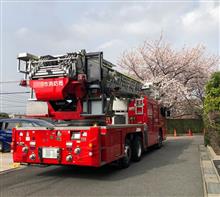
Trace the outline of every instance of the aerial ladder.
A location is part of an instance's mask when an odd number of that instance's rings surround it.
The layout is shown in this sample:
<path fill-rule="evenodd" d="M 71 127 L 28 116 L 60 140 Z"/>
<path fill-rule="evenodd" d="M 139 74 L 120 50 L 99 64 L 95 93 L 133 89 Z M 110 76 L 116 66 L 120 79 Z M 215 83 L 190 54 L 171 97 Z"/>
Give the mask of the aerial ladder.
<path fill-rule="evenodd" d="M 100 119 L 108 117 L 110 118 L 114 116 L 116 111 L 120 111 L 122 110 L 113 109 L 114 107 L 113 103 L 119 103 L 115 105 L 126 105 L 129 99 L 140 97 L 140 93 L 142 92 L 143 83 L 115 70 L 115 65 L 104 59 L 103 58 L 103 52 L 87 53 L 84 49 L 76 53 L 68 53 L 64 55 L 53 56 L 49 55 L 39 57 L 28 53 L 22 53 L 18 55 L 18 70 L 26 75 L 21 83 L 24 87 L 28 83 L 31 88 L 31 102 L 29 102 L 28 114 L 34 116 L 47 116 L 57 120 L 76 120 L 78 125 L 79 120 L 90 120 L 95 118 L 100 117 Z"/>

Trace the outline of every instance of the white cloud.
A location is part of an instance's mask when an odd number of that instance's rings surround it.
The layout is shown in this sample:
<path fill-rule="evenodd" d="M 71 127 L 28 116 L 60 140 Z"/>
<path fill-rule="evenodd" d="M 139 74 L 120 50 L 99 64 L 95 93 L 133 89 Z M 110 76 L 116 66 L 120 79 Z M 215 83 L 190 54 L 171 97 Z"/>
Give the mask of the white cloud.
<path fill-rule="evenodd" d="M 69 24 L 62 23 L 62 19 L 59 17 L 59 27 L 55 24 L 47 24 L 38 29 L 34 29 L 27 25 L 18 29 L 15 34 L 19 39 L 16 40 L 18 46 L 23 46 L 24 48 L 31 49 L 41 54 L 48 53 L 63 53 L 84 48 L 91 51 L 97 50 L 104 50 L 114 62 L 124 50 L 140 45 L 143 40 L 148 39 L 153 40 L 158 38 L 163 30 L 164 36 L 168 39 L 170 43 L 178 47 L 189 44 L 195 45 L 201 42 L 209 47 L 212 51 L 216 51 L 216 33 L 219 32 L 219 5 L 212 3 L 205 3 L 201 2 L 194 7 L 189 3 L 160 3 L 126 4 L 110 4 L 106 7 L 92 7 L 81 12 L 77 20 Z"/>
<path fill-rule="evenodd" d="M 144 19 L 139 21 L 133 22 L 128 22 L 123 25 L 123 28 L 127 34 L 133 35 L 136 36 L 143 36 L 155 34 L 159 33 L 161 30 L 161 26 L 156 23 L 153 22 L 155 21 L 150 21 L 146 18 Z"/>
<path fill-rule="evenodd" d="M 114 45 L 117 45 L 121 43 L 121 41 L 117 39 L 112 39 L 114 40 L 110 40 L 108 41 L 103 43 L 96 48 L 99 50 L 104 50 L 111 47 L 114 47 Z"/>
<path fill-rule="evenodd" d="M 209 3 L 200 2 L 200 5 L 191 11 L 186 13 L 181 17 L 182 27 L 182 33 L 184 36 L 185 42 L 192 44 L 198 44 L 200 43 L 206 46 L 207 46 L 208 51 L 216 53 L 220 55 L 220 37 L 219 39 L 220 33 L 220 6 L 219 4 L 211 3 L 213 2 Z"/>
<path fill-rule="evenodd" d="M 123 4 L 108 4 L 108 6 L 104 6 L 98 5 L 87 8 L 79 14 L 77 15 L 78 19 L 69 24 L 62 23 L 62 20 L 59 16 L 59 28 L 56 23 L 52 24 L 44 24 L 43 28 L 36 29 L 27 25 L 19 28 L 15 34 L 19 39 L 16 41 L 20 44 L 32 47 L 39 48 L 44 52 L 44 50 L 59 53 L 63 51 L 77 49 L 79 48 L 100 49 L 112 48 L 112 53 L 117 54 L 114 50 L 117 50 L 119 55 L 123 49 L 121 46 L 133 47 L 138 45 L 145 39 L 157 39 L 160 35 L 161 31 L 163 31 L 166 38 L 172 43 L 176 44 L 177 46 L 189 43 L 195 44 L 204 41 L 204 44 L 211 48 L 216 47 L 215 42 L 219 39 L 215 37 L 219 31 L 219 5 L 211 2 L 209 3 L 200 2 L 193 6 L 192 3 L 143 3 L 135 4 L 131 3 Z M 114 48 L 115 45 L 119 46 L 119 48 Z"/>
<path fill-rule="evenodd" d="M 27 36 L 28 32 L 29 34 L 29 29 L 26 27 L 22 27 L 18 29 L 15 33 L 16 35 L 20 37 L 24 37 Z"/>
<path fill-rule="evenodd" d="M 129 17 L 135 17 L 136 19 L 137 15 L 138 12 L 139 16 L 139 17 L 150 8 L 150 4 L 144 6 L 140 4 L 138 5 L 137 3 L 136 5 L 124 6 L 122 6 L 119 10 L 118 14 L 120 15 L 118 16 L 129 18 L 127 17 L 131 18 Z"/>
<path fill-rule="evenodd" d="M 208 6 L 204 6 L 202 3 L 198 8 L 190 12 L 185 14 L 186 15 L 182 16 L 182 22 L 185 28 L 190 28 L 191 30 L 196 29 L 194 30 L 202 29 L 206 26 L 208 25 L 208 26 L 212 25 L 213 26 L 219 27 L 220 23 L 220 6 L 216 6 L 213 4 Z"/>

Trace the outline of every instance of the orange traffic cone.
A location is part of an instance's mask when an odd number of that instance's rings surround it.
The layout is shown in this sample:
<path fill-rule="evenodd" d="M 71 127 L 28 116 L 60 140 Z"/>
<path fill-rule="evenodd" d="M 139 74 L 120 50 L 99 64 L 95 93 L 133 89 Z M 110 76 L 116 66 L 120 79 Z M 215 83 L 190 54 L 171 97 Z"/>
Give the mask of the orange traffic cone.
<path fill-rule="evenodd" d="M 190 128 L 188 131 L 188 136 L 193 136 L 193 134 Z"/>
<path fill-rule="evenodd" d="M 177 133 L 175 127 L 174 130 L 174 137 L 177 137 Z"/>

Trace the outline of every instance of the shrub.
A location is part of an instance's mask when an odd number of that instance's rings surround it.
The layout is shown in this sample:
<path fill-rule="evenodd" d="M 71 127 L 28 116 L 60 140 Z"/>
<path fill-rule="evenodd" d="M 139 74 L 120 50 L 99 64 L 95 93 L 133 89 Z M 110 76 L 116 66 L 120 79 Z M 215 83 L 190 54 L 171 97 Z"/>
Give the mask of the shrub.
<path fill-rule="evenodd" d="M 9 118 L 8 114 L 6 113 L 0 113 L 0 118 Z"/>
<path fill-rule="evenodd" d="M 204 122 L 206 127 L 205 144 L 209 144 L 213 146 L 214 149 L 219 149 L 216 151 L 220 152 L 220 72 L 215 72 L 211 77 L 211 78 L 207 84 L 205 93 L 206 93 L 204 104 Z"/>

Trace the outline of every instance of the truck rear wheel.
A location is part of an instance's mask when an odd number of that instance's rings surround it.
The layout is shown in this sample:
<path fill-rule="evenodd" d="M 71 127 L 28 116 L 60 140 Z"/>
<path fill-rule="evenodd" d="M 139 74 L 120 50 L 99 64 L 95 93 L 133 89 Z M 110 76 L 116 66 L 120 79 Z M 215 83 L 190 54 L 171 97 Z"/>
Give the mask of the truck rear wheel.
<path fill-rule="evenodd" d="M 162 147 L 163 143 L 163 141 L 162 132 L 159 132 L 158 138 L 158 142 L 157 147 L 158 149 Z"/>
<path fill-rule="evenodd" d="M 140 161 L 141 160 L 142 152 L 143 148 L 142 150 L 142 141 L 140 137 L 138 136 L 136 136 L 133 141 L 132 146 L 132 160 L 136 162 Z"/>
<path fill-rule="evenodd" d="M 131 150 L 130 141 L 127 139 L 126 138 L 124 149 L 124 153 L 125 153 L 124 157 L 119 160 L 119 164 L 120 168 L 125 168 L 129 167 L 131 159 L 131 153 L 132 155 Z"/>

